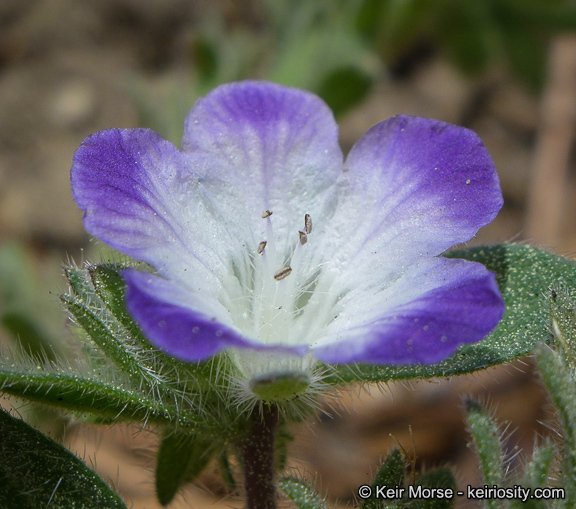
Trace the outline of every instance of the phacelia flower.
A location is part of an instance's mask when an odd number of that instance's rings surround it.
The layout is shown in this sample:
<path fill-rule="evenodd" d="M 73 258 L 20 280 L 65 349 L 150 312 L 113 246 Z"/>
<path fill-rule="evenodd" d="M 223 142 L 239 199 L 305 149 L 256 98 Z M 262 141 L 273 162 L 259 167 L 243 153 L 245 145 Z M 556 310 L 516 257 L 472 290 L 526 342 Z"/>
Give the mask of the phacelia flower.
<path fill-rule="evenodd" d="M 320 99 L 311 93 L 270 83 L 249 81 L 224 85 L 199 100 L 187 116 L 181 150 L 147 129 L 109 129 L 87 137 L 75 154 L 71 175 L 74 199 L 84 213 L 86 231 L 120 251 L 151 265 L 155 271 L 124 270 L 127 307 L 151 343 L 171 356 L 189 362 L 203 360 L 225 349 L 246 381 L 264 379 L 287 373 L 308 374 L 317 362 L 402 364 L 435 362 L 450 356 L 459 345 L 484 339 L 502 317 L 504 305 L 493 274 L 480 264 L 438 256 L 453 245 L 470 240 L 480 228 L 493 220 L 503 203 L 495 168 L 483 144 L 473 132 L 456 126 L 419 117 L 397 116 L 375 125 L 357 142 L 344 160 L 338 141 L 338 131 L 332 113 Z"/>

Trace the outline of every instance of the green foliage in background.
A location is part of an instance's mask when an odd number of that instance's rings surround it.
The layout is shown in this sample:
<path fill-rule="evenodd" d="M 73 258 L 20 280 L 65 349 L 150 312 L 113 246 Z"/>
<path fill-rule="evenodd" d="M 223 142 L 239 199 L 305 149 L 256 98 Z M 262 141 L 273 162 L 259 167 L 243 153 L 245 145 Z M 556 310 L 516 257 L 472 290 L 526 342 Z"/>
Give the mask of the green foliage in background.
<path fill-rule="evenodd" d="M 363 0 L 358 19 L 358 29 L 364 34 L 387 65 L 394 66 L 409 53 L 423 44 L 442 50 L 460 71 L 473 75 L 495 64 L 505 63 L 518 78 L 534 91 L 539 90 L 544 81 L 546 69 L 545 61 L 548 42 L 551 36 L 563 32 L 576 30 L 576 3 L 571 0 Z"/>
<path fill-rule="evenodd" d="M 36 271 L 33 265 L 33 261 L 24 248 L 14 243 L 0 245 L 0 327 L 12 341 L 33 358 L 42 361 L 48 359 L 53 360 L 63 352 L 57 337 L 56 332 L 62 321 L 58 313 L 58 319 L 54 320 L 53 309 L 46 303 L 49 292 L 47 288 L 40 291 L 42 283 L 36 276 Z"/>
<path fill-rule="evenodd" d="M 267 80 L 309 90 L 321 96 L 328 104 L 337 116 L 341 116 L 362 101 L 382 74 L 383 68 L 378 56 L 370 47 L 370 43 L 358 29 L 356 21 L 362 5 L 359 0 L 328 0 L 279 2 L 275 0 L 260 0 L 258 6 L 262 17 L 256 29 L 254 20 L 239 18 L 231 22 L 215 9 L 208 8 L 198 23 L 190 44 L 190 51 L 193 73 L 184 91 L 180 83 L 173 86 L 162 101 L 157 101 L 147 92 L 143 83 L 134 83 L 131 90 L 140 114 L 142 124 L 155 130 L 174 143 L 179 144 L 184 117 L 195 100 L 220 84 L 247 79 Z"/>
<path fill-rule="evenodd" d="M 310 90 L 324 99 L 339 118 L 364 100 L 375 84 L 410 71 L 418 61 L 432 54 L 443 54 L 462 74 L 475 76 L 496 66 L 506 68 L 531 91 L 539 93 L 545 80 L 548 45 L 552 36 L 576 30 L 576 2 L 572 0 L 327 0 L 279 2 L 275 0 L 259 0 L 253 5 L 258 17 L 238 14 L 231 19 L 218 10 L 218 4 L 207 4 L 199 15 L 190 38 L 188 51 L 192 72 L 187 81 L 169 82 L 162 91 L 148 89 L 146 83 L 133 81 L 130 89 L 140 115 L 140 124 L 151 128 L 176 144 L 180 142 L 184 117 L 195 100 L 222 83 L 247 79 L 267 80 Z"/>

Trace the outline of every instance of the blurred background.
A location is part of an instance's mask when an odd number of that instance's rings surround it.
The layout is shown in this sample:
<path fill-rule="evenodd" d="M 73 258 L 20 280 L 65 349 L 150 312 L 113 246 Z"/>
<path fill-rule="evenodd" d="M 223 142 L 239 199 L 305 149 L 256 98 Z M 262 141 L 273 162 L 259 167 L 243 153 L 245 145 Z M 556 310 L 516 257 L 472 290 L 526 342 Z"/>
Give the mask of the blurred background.
<path fill-rule="evenodd" d="M 0 342 L 13 343 L 18 339 L 33 356 L 44 350 L 64 356 L 68 325 L 57 296 L 66 289 L 60 270 L 65 260 L 99 260 L 101 247 L 88 239 L 69 191 L 69 170 L 74 150 L 88 134 L 110 127 L 150 127 L 179 145 L 185 115 L 196 99 L 220 83 L 248 78 L 270 80 L 311 90 L 325 99 L 337 115 L 345 152 L 372 125 L 394 114 L 403 113 L 436 118 L 476 130 L 495 159 L 505 196 L 505 206 L 495 222 L 483 230 L 470 244 L 525 240 L 570 257 L 576 249 L 576 211 L 573 143 L 576 106 L 576 0 L 97 0 L 0 0 Z M 315 423 L 295 427 L 291 468 L 316 481 L 322 493 L 329 491 L 333 505 L 353 506 L 355 488 L 369 481 L 383 455 L 396 443 L 406 449 L 420 472 L 438 464 L 455 467 L 460 485 L 477 482 L 474 455 L 469 451 L 462 409 L 464 396 L 477 395 L 513 433 L 508 443 L 513 469 L 538 438 L 548 433 L 552 417 L 529 358 L 513 364 L 455 380 L 351 389 L 329 405 Z M 153 492 L 154 433 L 131 427 L 98 428 L 77 424 L 73 419 L 7 399 L 1 400 L 66 444 L 111 481 L 134 509 L 159 507 Z M 211 469 L 173 507 L 229 507 L 233 504 Z"/>

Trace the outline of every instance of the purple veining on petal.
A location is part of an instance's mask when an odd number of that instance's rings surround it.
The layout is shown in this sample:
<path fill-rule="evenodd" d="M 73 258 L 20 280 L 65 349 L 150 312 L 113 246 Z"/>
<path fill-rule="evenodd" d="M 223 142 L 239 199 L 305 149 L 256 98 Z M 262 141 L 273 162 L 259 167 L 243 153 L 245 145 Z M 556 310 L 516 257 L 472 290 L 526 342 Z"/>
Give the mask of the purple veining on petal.
<path fill-rule="evenodd" d="M 184 277 L 186 267 L 203 274 L 205 280 L 204 289 L 211 282 L 212 286 L 216 285 L 215 277 L 217 257 L 212 257 L 210 265 L 205 264 L 207 257 L 199 257 L 198 244 L 192 245 L 188 237 L 190 232 L 185 229 L 185 215 L 182 208 L 177 206 L 174 196 L 182 182 L 193 177 L 188 164 L 177 148 L 150 130 L 140 129 L 121 130 L 111 129 L 94 134 L 86 139 L 75 153 L 71 174 L 73 196 L 77 204 L 84 212 L 84 223 L 88 232 L 124 253 L 152 264 L 162 274 L 180 273 Z"/>
<path fill-rule="evenodd" d="M 222 163 L 210 169 L 210 177 L 222 180 L 238 189 L 246 202 L 253 204 L 258 214 L 267 209 L 274 210 L 277 219 L 288 225 L 286 215 L 293 214 L 316 213 L 322 193 L 335 182 L 342 168 L 342 155 L 338 142 L 338 130 L 331 111 L 317 96 L 305 91 L 268 83 L 247 81 L 221 86 L 197 102 L 187 117 L 182 144 L 184 152 L 209 154 Z"/>
<path fill-rule="evenodd" d="M 117 248 L 136 257 L 143 258 L 142 248 L 152 243 L 161 243 L 176 225 L 163 219 L 164 199 L 158 188 L 166 181 L 173 180 L 177 169 L 181 170 L 183 166 L 178 149 L 150 130 L 127 130 L 111 129 L 94 134 L 87 138 L 75 153 L 71 176 L 73 196 L 78 205 L 84 212 L 84 223 L 89 232 Z"/>
<path fill-rule="evenodd" d="M 375 251 L 391 265 L 402 265 L 415 262 L 422 256 L 436 256 L 456 244 L 470 240 L 480 228 L 493 220 L 504 203 L 494 165 L 486 149 L 476 134 L 467 129 L 433 120 L 416 117 L 397 116 L 375 125 L 354 145 L 345 163 L 347 170 L 343 177 L 348 185 L 347 197 L 339 205 L 334 222 L 339 229 L 342 222 L 350 229 L 345 249 L 350 259 L 358 253 L 362 255 L 354 264 L 368 263 L 363 256 Z"/>
<path fill-rule="evenodd" d="M 193 157 L 183 154 L 174 146 L 152 131 L 143 129 L 111 129 L 89 136 L 75 153 L 71 174 L 73 197 L 84 213 L 84 223 L 88 232 L 122 252 L 153 265 L 161 275 L 178 279 L 197 289 L 213 294 L 219 286 L 219 280 L 228 270 L 228 254 L 218 241 L 225 238 L 228 250 L 238 249 L 246 241 L 246 228 L 234 238 L 227 234 L 229 230 L 222 217 L 218 216 L 198 184 L 208 162 L 200 155 Z"/>

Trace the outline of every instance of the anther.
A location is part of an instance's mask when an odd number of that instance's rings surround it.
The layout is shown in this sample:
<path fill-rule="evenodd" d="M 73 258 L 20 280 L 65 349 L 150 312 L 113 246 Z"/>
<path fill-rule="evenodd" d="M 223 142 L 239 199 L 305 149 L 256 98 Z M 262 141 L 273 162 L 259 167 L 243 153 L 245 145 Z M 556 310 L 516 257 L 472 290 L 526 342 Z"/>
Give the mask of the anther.
<path fill-rule="evenodd" d="M 310 234 L 312 231 L 312 220 L 310 215 L 309 214 L 305 214 L 304 220 L 305 222 L 305 228 L 304 230 L 306 234 Z"/>
<path fill-rule="evenodd" d="M 267 241 L 263 241 L 258 244 L 257 252 L 258 254 L 262 254 L 267 244 Z"/>
<path fill-rule="evenodd" d="M 307 242 L 307 235 L 305 232 L 299 231 L 298 234 L 299 232 L 300 243 L 301 245 L 305 245 Z"/>
<path fill-rule="evenodd" d="M 265 219 L 269 217 L 273 214 L 273 212 L 269 210 L 267 210 L 263 212 L 261 216 L 264 220 Z"/>
<path fill-rule="evenodd" d="M 289 276 L 293 269 L 289 266 L 285 266 L 277 271 L 274 275 L 274 279 L 278 281 L 282 280 Z"/>

